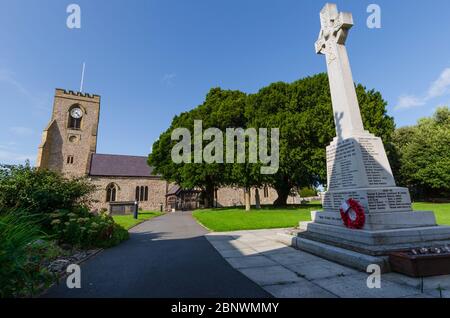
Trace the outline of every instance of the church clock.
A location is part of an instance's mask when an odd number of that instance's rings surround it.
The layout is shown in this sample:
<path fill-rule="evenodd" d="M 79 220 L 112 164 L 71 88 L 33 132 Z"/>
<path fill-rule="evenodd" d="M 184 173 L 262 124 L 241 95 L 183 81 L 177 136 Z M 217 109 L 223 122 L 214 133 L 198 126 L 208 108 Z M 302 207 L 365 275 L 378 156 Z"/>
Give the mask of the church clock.
<path fill-rule="evenodd" d="M 81 118 L 83 114 L 81 109 L 77 107 L 78 108 L 73 108 L 70 113 L 71 117 L 76 119 L 80 119 Z"/>

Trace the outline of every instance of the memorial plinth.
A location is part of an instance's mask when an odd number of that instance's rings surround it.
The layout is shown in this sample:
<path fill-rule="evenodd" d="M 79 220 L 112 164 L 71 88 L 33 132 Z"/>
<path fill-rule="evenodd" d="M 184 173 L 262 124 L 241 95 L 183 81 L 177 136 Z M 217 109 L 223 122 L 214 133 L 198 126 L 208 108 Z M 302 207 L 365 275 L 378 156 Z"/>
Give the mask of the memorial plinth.
<path fill-rule="evenodd" d="M 348 13 L 339 13 L 335 4 L 326 4 L 320 14 L 322 28 L 316 46 L 316 52 L 326 56 L 329 81 L 337 136 L 326 149 L 327 169 L 327 190 L 323 199 L 323 211 L 312 212 L 312 222 L 301 222 L 300 227 L 305 230 L 299 236 L 371 255 L 385 255 L 390 252 L 425 245 L 440 245 L 450 243 L 450 226 L 437 226 L 434 213 L 430 211 L 412 211 L 410 194 L 407 188 L 397 187 L 392 172 L 384 147 L 381 139 L 364 130 L 345 44 L 348 33 L 353 24 L 352 15 Z M 351 229 L 345 226 L 341 214 L 341 207 L 350 199 L 356 200 L 364 211 L 365 220 L 362 229 Z"/>

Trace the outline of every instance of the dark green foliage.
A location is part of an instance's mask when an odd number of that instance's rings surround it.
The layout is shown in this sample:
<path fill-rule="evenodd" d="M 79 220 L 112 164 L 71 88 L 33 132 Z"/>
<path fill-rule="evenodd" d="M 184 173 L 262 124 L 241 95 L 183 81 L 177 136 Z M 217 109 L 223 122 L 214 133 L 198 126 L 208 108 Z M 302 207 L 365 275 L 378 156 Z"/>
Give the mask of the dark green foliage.
<path fill-rule="evenodd" d="M 300 189 L 299 192 L 300 197 L 305 198 L 309 197 L 313 197 L 317 196 L 317 193 L 315 189 L 308 187 L 304 187 Z"/>
<path fill-rule="evenodd" d="M 171 149 L 178 142 L 171 140 L 172 131 L 176 128 L 186 128 L 191 131 L 192 145 L 193 145 L 194 136 L 193 132 L 194 120 L 202 120 L 204 130 L 211 127 L 215 127 L 220 129 L 224 132 L 227 127 L 245 127 L 244 109 L 246 100 L 246 94 L 236 91 L 225 91 L 218 88 L 213 88 L 207 95 L 204 103 L 191 111 L 175 116 L 169 129 L 162 134 L 159 139 L 154 143 L 152 152 L 149 156 L 149 164 L 155 167 L 155 171 L 163 175 L 165 179 L 176 182 L 186 188 L 193 188 L 197 187 L 205 190 L 205 206 L 211 206 L 213 198 L 214 189 L 230 182 L 229 174 L 225 173 L 226 169 L 231 169 L 222 164 L 209 164 L 205 163 L 187 164 L 175 164 L 171 158 Z M 203 146 L 207 145 L 210 141 L 204 141 Z"/>
<path fill-rule="evenodd" d="M 57 209 L 70 209 L 76 206 L 89 203 L 89 195 L 95 188 L 85 179 L 67 179 L 55 172 L 47 170 L 38 170 L 29 166 L 6 166 L 4 165 L 0 167 L 0 212 L 12 210 L 27 211 L 33 214 L 39 214 L 50 213 Z"/>
<path fill-rule="evenodd" d="M 69 210 L 58 210 L 51 214 L 51 228 L 53 233 L 60 243 L 66 243 L 83 248 L 98 247 L 110 247 L 115 245 L 128 238 L 128 231 L 115 223 L 112 217 L 106 214 L 95 215 L 90 212 L 84 207 L 79 207 Z"/>
<path fill-rule="evenodd" d="M 216 88 L 210 91 L 203 104 L 192 110 L 175 117 L 170 128 L 160 136 L 159 140 L 154 143 L 152 152 L 149 156 L 149 163 L 166 178 L 187 187 L 196 186 L 205 189 L 226 185 L 234 185 L 245 187 L 269 185 L 275 188 L 278 194 L 276 205 L 284 205 L 292 189 L 315 186 L 326 183 L 326 166 L 325 149 L 336 134 L 334 126 L 333 115 L 327 74 L 318 74 L 289 84 L 281 82 L 271 84 L 254 94 L 248 95 L 235 91 L 226 91 Z M 280 128 L 280 164 L 278 172 L 273 175 L 259 175 L 259 164 L 174 164 L 171 159 L 171 148 L 176 143 L 170 140 L 172 129 L 179 127 L 184 127 L 192 130 L 194 119 L 203 119 L 204 128 L 213 127 L 220 128 L 224 133 L 226 128 L 236 127 L 247 128 Z M 386 115 L 386 103 L 379 92 L 357 85 L 356 89 L 365 129 L 382 138 L 388 150 L 388 155 L 395 160 L 395 151 L 391 151 L 391 135 L 395 129 L 393 118 Z"/>
<path fill-rule="evenodd" d="M 399 168 L 396 174 L 397 181 L 400 185 L 408 187 L 415 198 L 426 199 L 444 198 L 450 199 L 450 111 L 448 107 L 438 108 L 432 118 L 424 118 L 418 121 L 417 125 L 408 127 L 404 127 L 396 130 L 393 139 L 395 150 L 399 156 Z"/>
<path fill-rule="evenodd" d="M 85 207 L 89 200 L 89 196 L 95 188 L 84 179 L 67 179 L 54 172 L 34 169 L 28 166 L 3 166 L 0 170 L 0 297 L 12 297 L 31 296 L 40 288 L 44 287 L 52 281 L 52 277 L 43 264 L 63 253 L 54 243 L 68 243 L 78 248 L 97 247 L 108 247 L 113 246 L 128 238 L 128 232 L 123 228 L 115 223 L 110 216 L 93 214 Z"/>
<path fill-rule="evenodd" d="M 0 214 L 0 298 L 22 296 L 30 296 L 39 288 L 41 284 L 48 284 L 52 281 L 52 277 L 46 269 L 41 267 L 42 260 L 52 255 L 48 254 L 57 248 L 45 241 L 46 235 L 42 233 L 39 226 L 31 215 L 16 213 Z"/>
<path fill-rule="evenodd" d="M 277 191 L 279 197 L 275 204 L 284 205 L 292 187 L 302 188 L 326 184 L 326 162 L 325 147 L 336 137 L 328 79 L 326 74 L 319 74 L 314 76 L 302 79 L 291 84 L 281 83 L 272 84 L 249 97 L 249 101 L 246 112 L 250 127 L 280 127 L 280 168 L 277 174 L 272 177 L 270 183 Z M 372 90 L 368 91 L 359 84 L 356 89 L 365 128 L 383 139 L 384 143 L 389 143 L 394 127 L 394 119 L 386 115 L 386 102 L 382 99 L 381 94 Z"/>
<path fill-rule="evenodd" d="M 106 215 L 95 215 L 90 212 L 87 207 L 91 193 L 95 190 L 94 186 L 85 179 L 68 179 L 57 173 L 47 170 L 40 170 L 27 166 L 2 166 L 0 173 L 0 213 L 8 213 L 21 215 L 26 214 L 32 215 L 42 230 L 53 238 L 62 243 L 68 243 L 82 248 L 87 247 L 110 247 L 128 237 L 128 232 L 120 226 L 116 225 L 111 217 Z"/>

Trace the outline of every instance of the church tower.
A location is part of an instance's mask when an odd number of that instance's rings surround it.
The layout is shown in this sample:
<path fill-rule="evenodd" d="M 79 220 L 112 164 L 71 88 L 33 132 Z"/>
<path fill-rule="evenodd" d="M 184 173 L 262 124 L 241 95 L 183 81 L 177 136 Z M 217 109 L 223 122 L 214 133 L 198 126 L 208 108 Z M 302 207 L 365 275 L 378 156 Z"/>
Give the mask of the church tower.
<path fill-rule="evenodd" d="M 56 89 L 51 120 L 43 132 L 41 145 L 39 147 L 36 167 L 43 169 L 47 169 L 63 173 L 68 176 L 75 177 L 85 176 L 89 173 L 92 154 L 96 152 L 97 137 L 100 109 L 100 96 L 64 90 L 60 89 Z"/>

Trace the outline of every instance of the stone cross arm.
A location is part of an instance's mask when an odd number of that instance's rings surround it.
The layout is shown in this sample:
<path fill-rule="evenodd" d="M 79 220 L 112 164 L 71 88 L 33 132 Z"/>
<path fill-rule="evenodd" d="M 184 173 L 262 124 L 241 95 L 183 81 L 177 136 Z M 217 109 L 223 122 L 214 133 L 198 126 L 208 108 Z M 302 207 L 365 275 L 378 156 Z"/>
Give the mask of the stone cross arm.
<path fill-rule="evenodd" d="M 328 41 L 332 41 L 338 44 L 344 45 L 348 34 L 349 29 L 353 26 L 353 18 L 351 13 L 342 12 L 338 12 L 336 4 L 327 3 L 324 7 L 320 12 L 321 28 L 317 42 L 315 43 L 316 53 L 321 54 L 325 54 L 324 51 L 327 45 Z"/>

